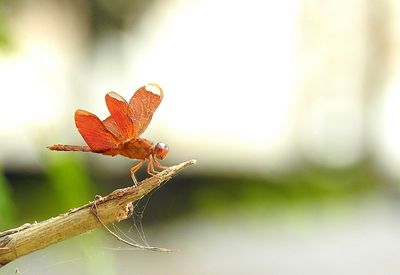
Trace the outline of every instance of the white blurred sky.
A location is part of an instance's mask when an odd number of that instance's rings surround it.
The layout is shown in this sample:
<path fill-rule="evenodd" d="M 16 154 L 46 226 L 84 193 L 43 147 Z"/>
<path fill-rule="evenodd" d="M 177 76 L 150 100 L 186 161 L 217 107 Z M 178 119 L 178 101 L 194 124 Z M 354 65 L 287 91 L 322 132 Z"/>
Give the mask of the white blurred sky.
<path fill-rule="evenodd" d="M 400 163 L 400 127 L 398 122 L 400 101 L 398 55 L 395 51 L 399 35 L 397 14 L 400 10 L 393 1 L 384 1 L 391 9 L 387 25 L 389 52 L 381 58 L 390 57 L 390 68 L 381 87 L 366 102 L 365 71 L 371 55 L 368 24 L 370 13 L 365 1 L 326 1 L 322 4 L 309 1 L 294 0 L 282 2 L 260 1 L 195 0 L 187 1 L 161 1 L 148 12 L 138 26 L 99 37 L 93 48 L 88 48 L 88 22 L 83 11 L 55 1 L 37 5 L 30 0 L 13 12 L 8 19 L 16 49 L 11 53 L 0 55 L 0 142 L 0 160 L 6 165 L 31 166 L 40 165 L 41 156 L 46 153 L 44 146 L 55 143 L 84 144 L 73 122 L 74 109 L 82 108 L 95 113 L 101 118 L 108 116 L 103 96 L 112 89 L 129 99 L 136 88 L 153 81 L 164 87 L 165 97 L 143 137 L 168 143 L 172 151 L 168 158 L 171 163 L 192 158 L 199 159 L 199 169 L 238 169 L 265 172 L 280 170 L 299 163 L 303 159 L 329 166 L 341 166 L 353 164 L 364 157 L 366 148 L 371 151 L 379 166 L 391 175 L 400 177 L 396 168 Z"/>

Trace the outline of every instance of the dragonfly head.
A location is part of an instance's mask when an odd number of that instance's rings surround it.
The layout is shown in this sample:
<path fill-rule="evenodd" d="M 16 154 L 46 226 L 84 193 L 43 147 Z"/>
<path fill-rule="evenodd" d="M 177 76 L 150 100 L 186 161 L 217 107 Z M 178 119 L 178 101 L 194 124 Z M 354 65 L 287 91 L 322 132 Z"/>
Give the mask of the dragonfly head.
<path fill-rule="evenodd" d="M 158 142 L 154 147 L 154 153 L 153 153 L 156 158 L 162 160 L 166 157 L 169 151 L 169 150 L 168 146 L 164 143 Z"/>

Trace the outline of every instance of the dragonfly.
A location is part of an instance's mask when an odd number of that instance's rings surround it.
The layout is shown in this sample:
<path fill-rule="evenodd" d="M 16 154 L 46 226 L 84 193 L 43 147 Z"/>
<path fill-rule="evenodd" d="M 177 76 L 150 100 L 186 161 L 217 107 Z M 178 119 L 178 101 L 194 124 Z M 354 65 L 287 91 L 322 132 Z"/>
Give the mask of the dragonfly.
<path fill-rule="evenodd" d="M 135 174 L 144 164 L 147 160 L 147 174 L 154 175 L 158 173 L 154 166 L 163 169 L 168 168 L 158 161 L 165 158 L 169 152 L 169 148 L 167 144 L 160 142 L 154 143 L 139 136 L 146 130 L 151 121 L 153 114 L 163 99 L 163 90 L 156 84 L 152 83 L 143 86 L 136 91 L 128 103 L 123 97 L 114 92 L 107 93 L 105 97 L 105 101 L 110 114 L 106 119 L 102 121 L 94 114 L 81 109 L 76 110 L 74 116 L 76 127 L 87 145 L 69 145 L 55 144 L 46 148 L 56 151 L 76 151 L 97 153 L 109 156 L 121 155 L 128 158 L 140 160 L 141 161 L 130 169 L 131 177 L 136 187 L 138 184 Z"/>

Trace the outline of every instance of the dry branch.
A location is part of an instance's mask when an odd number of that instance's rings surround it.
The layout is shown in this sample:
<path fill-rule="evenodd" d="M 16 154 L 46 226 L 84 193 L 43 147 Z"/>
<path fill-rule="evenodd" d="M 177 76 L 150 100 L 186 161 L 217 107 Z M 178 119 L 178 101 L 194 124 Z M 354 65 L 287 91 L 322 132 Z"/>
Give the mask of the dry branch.
<path fill-rule="evenodd" d="M 122 220 L 130 216 L 132 210 L 131 203 L 139 200 L 183 169 L 195 163 L 195 160 L 191 160 L 171 167 L 154 176 L 143 181 L 136 187 L 133 186 L 122 189 L 117 189 L 105 197 L 96 199 L 96 200 L 78 208 L 72 209 L 66 213 L 39 223 L 29 224 L 25 224 L 17 228 L 11 229 L 4 232 L 0 232 L 0 267 L 22 256 L 83 233 L 94 229 L 100 225 Z M 97 211 L 93 212 L 94 204 Z"/>

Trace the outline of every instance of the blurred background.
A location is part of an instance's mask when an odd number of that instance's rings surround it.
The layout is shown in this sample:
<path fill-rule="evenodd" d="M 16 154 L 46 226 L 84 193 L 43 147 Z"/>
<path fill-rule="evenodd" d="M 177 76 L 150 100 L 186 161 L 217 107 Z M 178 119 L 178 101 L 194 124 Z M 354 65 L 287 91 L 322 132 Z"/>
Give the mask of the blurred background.
<path fill-rule="evenodd" d="M 165 96 L 143 138 L 168 143 L 171 152 L 163 164 L 171 165 L 190 159 L 197 159 L 198 163 L 180 174 L 138 204 L 133 217 L 112 227 L 122 237 L 144 244 L 154 245 L 179 250 L 171 254 L 132 250 L 99 229 L 24 257 L 0 269 L 0 274 L 334 274 L 399 274 L 400 236 L 399 196 L 400 184 L 400 53 L 400 5 L 399 1 L 343 0 L 237 1 L 215 0 L 116 0 L 55 1 L 1 0 L 0 6 L 0 231 L 28 222 L 41 221 L 93 200 L 96 194 L 105 195 L 115 189 L 132 185 L 129 170 L 136 162 L 126 158 L 74 152 L 50 152 L 45 147 L 56 143 L 84 145 L 73 120 L 74 110 L 80 108 L 93 112 L 103 120 L 108 114 L 103 95 L 112 90 L 129 100 L 136 88 L 154 81 L 164 89 Z M 137 178 L 143 179 L 148 176 L 141 170 Z"/>

